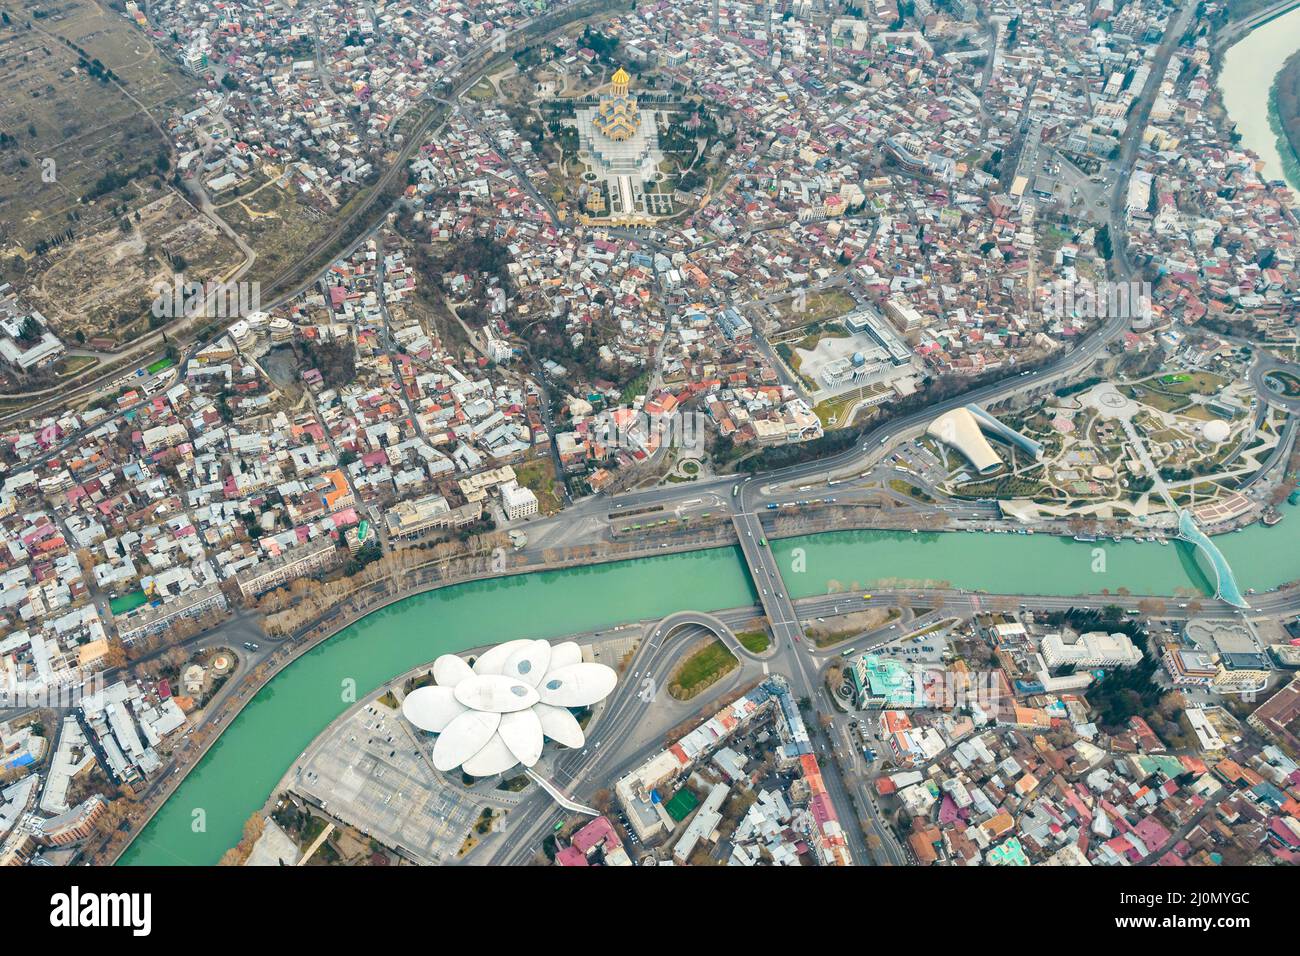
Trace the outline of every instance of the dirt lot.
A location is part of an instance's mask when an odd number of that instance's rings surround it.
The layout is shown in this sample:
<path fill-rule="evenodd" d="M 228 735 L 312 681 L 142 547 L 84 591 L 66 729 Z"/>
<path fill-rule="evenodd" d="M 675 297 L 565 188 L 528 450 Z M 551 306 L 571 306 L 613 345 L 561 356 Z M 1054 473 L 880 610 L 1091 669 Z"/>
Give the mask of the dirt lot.
<path fill-rule="evenodd" d="M 199 280 L 220 277 L 242 259 L 237 249 L 209 222 L 176 195 L 167 193 L 137 210 L 141 218 L 126 234 L 115 228 L 68 243 L 26 291 L 26 295 L 66 336 L 80 330 L 88 338 L 102 333 L 124 342 L 148 330 L 149 308 L 156 282 L 171 283 L 172 269 L 165 254 L 185 263 L 182 272 Z"/>
<path fill-rule="evenodd" d="M 134 183 L 134 190 L 108 192 L 90 209 L 80 202 L 108 172 L 127 174 L 143 166 L 156 169 L 158 155 L 168 156 L 169 144 L 157 126 L 189 102 L 195 82 L 157 53 L 142 34 L 119 14 L 102 9 L 89 0 L 68 0 L 36 4 L 0 0 L 0 8 L 11 18 L 9 26 L 0 26 L 0 130 L 12 137 L 0 151 L 0 222 L 5 239 L 3 251 L 7 256 L 72 228 L 81 235 L 112 217 L 109 207 L 155 197 L 138 195 L 143 190 L 157 190 L 152 182 Z M 96 78 L 88 72 L 95 59 L 117 79 Z"/>
<path fill-rule="evenodd" d="M 783 331 L 838 317 L 853 311 L 856 306 L 856 302 L 851 295 L 837 287 L 809 293 L 803 296 L 794 296 L 772 304 L 778 316 L 779 329 Z"/>
<path fill-rule="evenodd" d="M 300 255 L 303 250 L 327 234 L 334 218 L 343 214 L 342 209 L 327 214 L 297 200 L 290 188 L 273 183 L 230 203 L 225 196 L 218 199 L 221 217 L 258 252 L 258 258 L 249 278 L 267 283 Z"/>
<path fill-rule="evenodd" d="M 0 1 L 11 23 L 0 26 L 0 181 L 0 278 L 16 282 L 66 338 L 104 334 L 121 341 L 147 328 L 143 318 L 155 279 L 171 274 L 167 256 L 178 257 L 202 279 L 239 261 L 238 252 L 170 188 L 171 145 L 162 128 L 173 114 L 189 108 L 197 83 L 156 50 L 145 35 L 123 16 L 90 0 Z"/>
<path fill-rule="evenodd" d="M 888 623 L 900 616 L 897 608 L 878 607 L 837 617 L 827 621 L 825 625 L 812 625 L 805 628 L 806 636 L 820 648 L 844 641 Z"/>

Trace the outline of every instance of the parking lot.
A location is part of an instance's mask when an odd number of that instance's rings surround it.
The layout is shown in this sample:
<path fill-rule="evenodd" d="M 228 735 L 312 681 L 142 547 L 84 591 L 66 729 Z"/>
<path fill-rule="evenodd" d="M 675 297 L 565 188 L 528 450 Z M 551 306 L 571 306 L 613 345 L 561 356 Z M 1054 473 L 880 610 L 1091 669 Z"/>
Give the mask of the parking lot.
<path fill-rule="evenodd" d="M 330 814 L 423 865 L 453 861 L 481 810 L 481 803 L 447 784 L 444 776 L 434 771 L 420 743 L 392 710 L 377 702 L 363 706 L 335 726 L 301 765 L 292 789 Z"/>

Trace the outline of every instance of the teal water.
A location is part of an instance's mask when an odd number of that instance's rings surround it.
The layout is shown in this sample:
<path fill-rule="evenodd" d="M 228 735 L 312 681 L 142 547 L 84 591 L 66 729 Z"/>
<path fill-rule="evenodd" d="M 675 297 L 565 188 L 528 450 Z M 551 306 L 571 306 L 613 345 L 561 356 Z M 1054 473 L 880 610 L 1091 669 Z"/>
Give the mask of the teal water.
<path fill-rule="evenodd" d="M 715 550 L 458 585 L 416 596 L 365 617 L 298 659 L 268 683 L 222 735 L 120 860 L 127 865 L 212 865 L 238 840 L 243 823 L 264 801 L 289 766 L 318 733 L 349 706 L 343 695 L 346 680 L 354 682 L 357 700 L 390 679 L 446 653 L 520 637 L 560 635 L 668 613 L 679 608 L 740 606 L 757 600 L 736 548 Z M 196 811 L 202 811 L 202 829 L 196 830 Z"/>
<path fill-rule="evenodd" d="M 446 653 L 523 636 L 556 636 L 690 609 L 717 610 L 755 602 L 756 596 L 737 549 L 727 548 L 459 585 L 411 598 L 365 618 L 294 662 L 264 688 L 232 724 L 122 857 L 125 865 L 210 865 L 238 841 L 243 823 L 262 804 L 292 762 L 327 725 L 350 705 L 342 693 L 345 680 L 355 681 L 357 700 L 395 676 Z M 773 542 L 790 594 L 802 598 L 841 588 L 864 588 L 883 580 L 926 580 L 993 592 L 1071 595 L 1127 588 L 1133 593 L 1170 594 L 1207 585 L 1188 548 L 1150 543 L 1083 543 L 1047 535 L 923 534 L 848 531 Z M 1234 569 L 1241 587 L 1262 590 L 1300 578 L 1300 507 L 1286 507 L 1287 519 L 1272 529 L 1260 525 L 1214 538 Z M 195 810 L 204 811 L 206 828 L 194 832 Z M 1097 572 L 1097 548 L 1104 557 L 1104 570 Z"/>
<path fill-rule="evenodd" d="M 1257 28 L 1229 48 L 1224 55 L 1218 79 L 1225 109 L 1241 135 L 1242 145 L 1254 151 L 1263 162 L 1264 179 L 1284 179 L 1293 190 L 1300 191 L 1300 164 L 1281 129 L 1272 92 L 1279 72 L 1288 58 L 1300 48 L 1300 7 Z"/>

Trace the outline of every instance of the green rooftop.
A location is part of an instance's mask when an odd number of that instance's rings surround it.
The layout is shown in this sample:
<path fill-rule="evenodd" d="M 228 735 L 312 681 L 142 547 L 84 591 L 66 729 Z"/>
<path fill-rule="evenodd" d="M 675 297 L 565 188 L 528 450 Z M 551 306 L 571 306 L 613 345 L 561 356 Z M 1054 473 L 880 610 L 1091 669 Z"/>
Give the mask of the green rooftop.
<path fill-rule="evenodd" d="M 905 666 L 893 660 L 865 654 L 855 662 L 852 668 L 852 676 L 859 698 L 868 697 L 874 700 L 883 700 L 886 706 L 912 706 L 916 703 L 912 675 Z"/>
<path fill-rule="evenodd" d="M 109 601 L 111 614 L 118 615 L 124 614 L 141 606 L 147 602 L 147 598 L 143 591 L 138 590 L 120 596 Z"/>
<path fill-rule="evenodd" d="M 1016 866 L 1029 866 L 1030 862 L 1021 845 L 1018 838 L 1013 837 L 1008 839 L 1001 844 L 989 850 L 987 859 L 990 865 Z"/>
<path fill-rule="evenodd" d="M 665 810 L 674 821 L 679 823 L 687 817 L 699 804 L 699 800 L 690 789 L 683 787 L 665 804 Z"/>

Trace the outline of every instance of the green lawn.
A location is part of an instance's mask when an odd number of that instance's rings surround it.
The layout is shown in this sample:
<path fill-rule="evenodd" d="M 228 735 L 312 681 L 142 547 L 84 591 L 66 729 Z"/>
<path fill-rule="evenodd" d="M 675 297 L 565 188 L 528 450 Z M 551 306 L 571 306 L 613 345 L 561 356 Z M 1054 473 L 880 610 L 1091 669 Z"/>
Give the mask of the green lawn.
<path fill-rule="evenodd" d="M 496 92 L 491 82 L 485 77 L 469 90 L 467 96 L 476 102 L 484 102 L 492 100 L 496 97 Z"/>
<path fill-rule="evenodd" d="M 919 487 L 911 484 L 902 479 L 891 479 L 889 484 L 892 489 L 900 493 L 926 503 L 934 503 L 933 497 Z"/>
<path fill-rule="evenodd" d="M 1175 376 L 1166 376 L 1166 378 L 1175 377 L 1181 380 L 1166 383 L 1164 380 L 1157 380 L 1160 388 L 1168 392 L 1179 394 L 1198 394 L 1210 396 L 1217 394 L 1228 384 L 1228 380 L 1222 376 L 1202 371 L 1198 371 Z"/>
<path fill-rule="evenodd" d="M 847 416 L 850 410 L 860 399 L 873 396 L 888 390 L 888 386 L 875 384 L 861 387 L 821 402 L 813 408 L 824 428 L 829 429 L 833 427 L 846 427 L 848 420 Z"/>
<path fill-rule="evenodd" d="M 514 468 L 518 483 L 532 490 L 538 499 L 539 509 L 544 516 L 558 512 L 563 506 L 553 465 L 549 456 L 528 461 Z"/>
<path fill-rule="evenodd" d="M 1132 396 L 1136 401 L 1165 412 L 1176 412 L 1188 404 L 1188 400 L 1185 398 L 1156 391 L 1141 385 L 1137 385 L 1132 387 Z"/>
<path fill-rule="evenodd" d="M 650 380 L 650 375 L 649 371 L 645 371 L 632 380 L 623 390 L 620 396 L 620 402 L 625 405 L 631 404 L 637 396 L 645 392 Z"/>
<path fill-rule="evenodd" d="M 79 374 L 99 362 L 98 358 L 87 356 L 64 356 L 55 365 L 55 373 L 61 377 L 69 377 Z"/>
<path fill-rule="evenodd" d="M 694 653 L 682 663 L 670 683 L 669 692 L 677 699 L 688 700 L 738 666 L 738 660 L 719 640 L 715 639 Z"/>
<path fill-rule="evenodd" d="M 767 649 L 770 643 L 770 639 L 768 635 L 765 631 L 750 631 L 750 632 L 737 633 L 736 637 L 744 648 L 752 653 L 760 653 Z"/>

